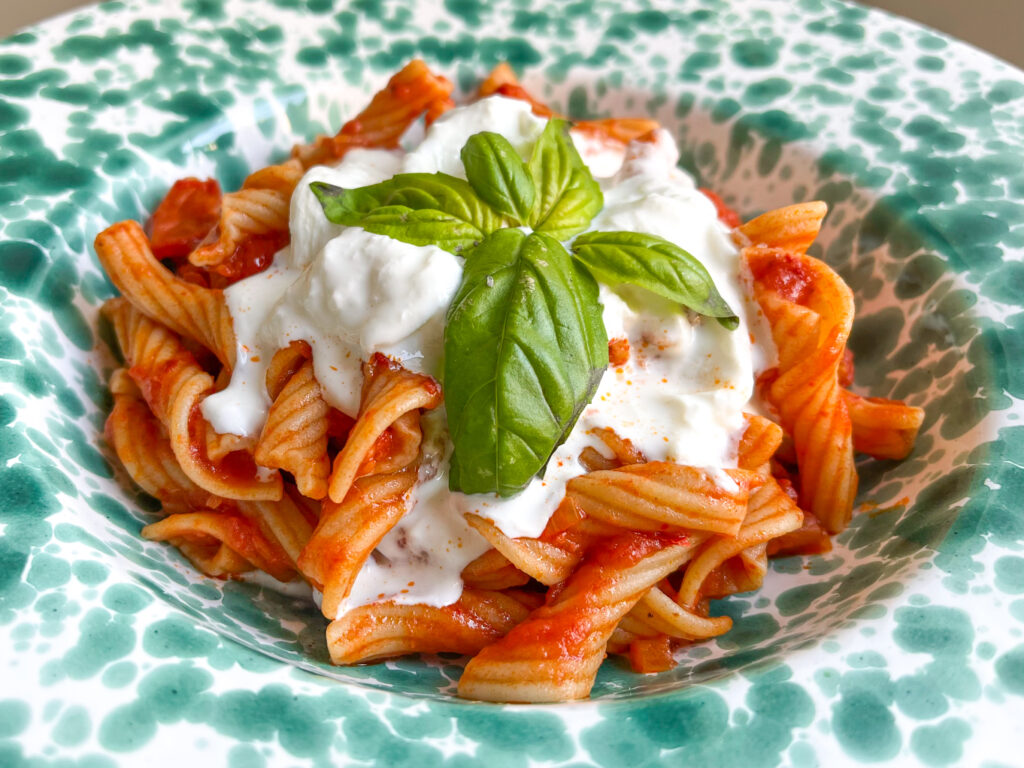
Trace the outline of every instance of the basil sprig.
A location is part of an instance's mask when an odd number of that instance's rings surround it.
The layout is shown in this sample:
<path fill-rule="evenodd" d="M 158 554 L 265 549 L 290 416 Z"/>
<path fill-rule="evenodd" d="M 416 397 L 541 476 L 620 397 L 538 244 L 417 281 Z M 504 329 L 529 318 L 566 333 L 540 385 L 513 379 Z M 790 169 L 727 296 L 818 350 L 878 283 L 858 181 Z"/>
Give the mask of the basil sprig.
<path fill-rule="evenodd" d="M 506 138 L 488 131 L 472 135 L 460 152 L 468 180 L 441 173 L 401 174 L 378 184 L 348 190 L 317 181 L 310 185 L 329 220 L 417 245 L 432 244 L 466 258 L 461 285 L 449 308 L 444 335 L 444 378 L 446 411 L 453 448 L 449 486 L 456 491 L 514 496 L 544 470 L 552 453 L 566 438 L 595 392 L 609 359 L 596 279 L 612 285 L 627 283 L 641 286 L 734 329 L 738 321 L 702 265 L 686 251 L 658 237 L 627 232 L 583 233 L 603 206 L 602 192 L 573 145 L 566 120 L 548 121 L 526 164 Z M 562 243 L 577 235 L 570 254 Z M 530 234 L 512 227 L 529 225 Z"/>
<path fill-rule="evenodd" d="M 583 408 L 589 403 L 608 364 L 608 346 L 595 279 L 550 235 L 536 232 L 526 235 L 518 229 L 502 229 L 487 237 L 466 261 L 462 283 L 448 311 L 445 332 L 445 399 L 450 435 L 454 448 L 450 466 L 450 487 L 468 493 L 496 492 L 504 497 L 522 490 L 545 466 L 552 452 L 564 441 Z"/>

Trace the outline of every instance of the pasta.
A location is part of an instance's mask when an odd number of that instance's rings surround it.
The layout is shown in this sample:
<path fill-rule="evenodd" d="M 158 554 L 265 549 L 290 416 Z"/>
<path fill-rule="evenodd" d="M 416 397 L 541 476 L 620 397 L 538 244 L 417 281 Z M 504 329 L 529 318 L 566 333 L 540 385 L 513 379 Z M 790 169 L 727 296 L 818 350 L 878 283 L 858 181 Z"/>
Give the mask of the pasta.
<path fill-rule="evenodd" d="M 328 162 L 342 175 L 365 149 L 383 166 L 394 167 L 405 135 L 416 121 L 457 133 L 460 115 L 448 80 L 413 60 L 337 134 L 295 148 L 289 161 L 253 172 L 238 191 L 222 194 L 217 182 L 183 178 L 172 187 L 147 229 L 132 220 L 114 224 L 95 239 L 100 262 L 122 295 L 103 307 L 123 362 L 109 380 L 114 400 L 104 435 L 131 479 L 163 504 L 163 517 L 142 529 L 143 538 L 171 544 L 208 577 L 241 578 L 255 569 L 282 581 L 300 579 L 320 593 L 332 663 L 365 663 L 413 653 L 453 652 L 472 656 L 458 684 L 459 696 L 489 701 L 550 702 L 587 697 L 606 653 L 623 653 L 639 674 L 669 670 L 679 647 L 729 632 L 731 619 L 713 614 L 709 601 L 762 587 L 770 556 L 824 552 L 852 516 L 857 486 L 854 452 L 897 461 L 909 455 L 924 417 L 920 408 L 850 392 L 854 362 L 846 346 L 855 314 L 851 291 L 827 265 L 807 254 L 828 211 L 822 202 L 803 203 L 768 212 L 745 223 L 710 191 L 710 226 L 735 264 L 736 289 L 749 292 L 763 316 L 778 363 L 747 382 L 753 396 L 729 406 L 719 449 L 704 422 L 682 441 L 655 418 L 647 435 L 613 409 L 635 383 L 657 388 L 672 383 L 658 372 L 686 351 L 676 337 L 714 333 L 716 348 L 740 349 L 748 334 L 728 330 L 741 319 L 709 304 L 665 318 L 630 308 L 610 288 L 595 296 L 633 323 L 661 323 L 617 335 L 592 347 L 594 384 L 520 495 L 461 493 L 454 467 L 460 460 L 484 478 L 537 454 L 535 433 L 576 385 L 556 367 L 573 353 L 551 354 L 520 340 L 509 355 L 534 366 L 503 391 L 494 375 L 478 389 L 495 400 L 455 422 L 437 370 L 428 369 L 431 332 L 439 339 L 465 305 L 480 325 L 484 304 L 461 288 L 446 315 L 421 308 L 437 296 L 389 294 L 392 283 L 427 268 L 465 280 L 479 240 L 529 214 L 532 199 L 509 202 L 490 220 L 469 204 L 452 209 L 449 193 L 401 188 L 397 175 L 375 187 L 342 176 L 335 187 L 303 178 Z M 658 123 L 646 117 L 576 122 L 574 139 L 610 153 L 629 174 L 645 173 L 666 141 Z M 296 207 L 363 186 L 373 195 L 342 206 L 344 216 L 366 216 L 308 248 L 341 278 L 333 287 L 317 285 L 312 262 L 288 273 L 287 258 L 298 239 L 312 236 L 296 227 Z M 504 63 L 483 80 L 477 95 L 493 114 L 536 129 L 529 142 L 558 141 L 546 132 L 560 117 L 526 90 Z M 374 252 L 352 254 L 360 226 L 380 243 L 412 219 L 422 228 L 369 274 Z M 277 335 L 254 337 L 252 319 L 239 320 L 259 296 L 251 287 L 258 278 L 283 284 L 262 322 Z M 483 424 L 493 424 L 494 457 L 459 454 L 461 431 Z M 716 379 L 679 394 L 697 422 L 718 407 L 703 392 L 735 388 Z M 255 403 L 262 417 L 230 430 L 217 403 Z M 424 235 L 458 218 L 469 233 L 453 247 Z M 536 414 L 513 407 L 535 385 L 556 392 Z M 536 521 L 509 519 L 508 504 L 548 504 Z M 322 302 L 306 315 L 287 303 L 290 290 Z M 551 333 L 567 345 L 575 325 L 555 312 Z M 334 312 L 331 337 L 314 333 L 319 314 Z M 485 365 L 488 351 L 482 348 L 459 365 Z M 435 149 L 426 167 L 435 171 L 450 159 Z M 452 562 L 431 560 L 444 548 L 462 551 Z M 663 183 L 675 183 L 671 167 L 656 161 Z M 688 361 L 678 375 L 700 376 L 701 364 Z M 533 290 L 547 272 L 516 278 Z M 533 158 L 515 173 L 544 174 Z M 498 295 L 498 267 L 483 282 Z M 462 156 L 468 179 L 473 149 L 468 142 Z M 557 206 L 533 224 L 542 232 Z M 531 307 L 533 328 L 549 322 Z M 416 576 L 392 585 L 413 564 Z M 726 459 L 699 460 L 718 449 Z"/>

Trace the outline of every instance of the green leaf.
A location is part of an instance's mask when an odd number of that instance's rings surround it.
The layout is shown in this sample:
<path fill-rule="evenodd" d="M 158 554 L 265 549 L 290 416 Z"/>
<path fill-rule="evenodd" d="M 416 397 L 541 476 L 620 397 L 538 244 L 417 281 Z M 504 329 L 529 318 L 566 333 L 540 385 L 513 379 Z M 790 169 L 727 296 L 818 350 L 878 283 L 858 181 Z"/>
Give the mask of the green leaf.
<path fill-rule="evenodd" d="M 385 182 L 359 188 L 345 189 L 322 182 L 313 182 L 310 186 L 321 204 L 328 219 L 337 224 L 362 227 L 372 232 L 419 245 L 425 244 L 422 227 L 414 234 L 409 234 L 394 217 L 397 212 L 414 213 L 411 220 L 420 223 L 430 221 L 437 239 L 429 242 L 456 253 L 482 240 L 484 236 L 508 223 L 481 200 L 466 181 L 446 174 L 398 174 Z M 450 231 L 445 230 L 444 222 L 450 222 Z M 381 209 L 386 209 L 386 214 L 380 214 Z"/>
<path fill-rule="evenodd" d="M 481 132 L 470 137 L 461 151 L 461 157 L 469 183 L 478 196 L 497 212 L 509 217 L 517 224 L 527 223 L 534 204 L 535 188 L 526 166 L 515 149 L 506 138 L 494 132 Z"/>
<path fill-rule="evenodd" d="M 450 470 L 450 489 L 467 493 L 496 493 L 507 497 L 520 491 L 544 468 L 554 449 L 564 441 L 584 407 L 589 403 L 608 364 L 607 340 L 596 281 L 551 236 L 537 232 L 527 236 L 517 229 L 503 229 L 482 241 L 466 264 L 461 285 L 449 310 L 445 332 L 444 388 L 449 430 L 454 447 Z"/>
<path fill-rule="evenodd" d="M 534 230 L 544 232 L 559 240 L 563 241 L 586 229 L 592 219 L 603 208 L 603 196 L 599 186 L 580 157 L 569 134 L 567 121 L 553 118 L 547 124 L 534 148 L 529 167 L 536 189 L 536 200 L 529 223 Z"/>
<path fill-rule="evenodd" d="M 358 225 L 367 231 L 415 245 L 433 245 L 455 254 L 463 253 L 472 248 L 484 238 L 479 230 L 462 220 L 436 209 L 415 209 L 405 206 L 392 205 L 378 208 L 360 216 Z"/>
<path fill-rule="evenodd" d="M 624 283 L 639 286 L 685 306 L 702 315 L 719 318 L 723 326 L 733 330 L 738 324 L 738 318 L 719 293 L 711 277 L 703 265 L 687 251 L 662 238 L 652 235 L 629 232 L 591 232 L 578 236 L 572 246 L 573 253 L 594 275 L 599 281 L 612 285 Z"/>

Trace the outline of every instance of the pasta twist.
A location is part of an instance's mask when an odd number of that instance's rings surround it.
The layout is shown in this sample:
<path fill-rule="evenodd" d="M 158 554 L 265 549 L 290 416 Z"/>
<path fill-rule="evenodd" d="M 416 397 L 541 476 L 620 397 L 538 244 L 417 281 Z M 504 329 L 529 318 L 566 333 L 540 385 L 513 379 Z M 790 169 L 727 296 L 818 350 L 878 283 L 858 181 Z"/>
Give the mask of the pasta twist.
<path fill-rule="evenodd" d="M 235 451 L 219 461 L 212 460 L 206 453 L 207 426 L 199 409 L 200 402 L 213 388 L 213 378 L 202 370 L 174 332 L 145 315 L 124 299 L 113 299 L 104 305 L 103 311 L 112 324 L 131 377 L 138 385 L 151 410 L 167 431 L 173 452 L 183 473 L 195 484 L 212 494 L 231 499 L 260 500 L 279 500 L 282 492 L 282 482 L 279 473 L 261 476 L 250 454 Z"/>
<path fill-rule="evenodd" d="M 156 541 L 167 541 L 178 546 L 186 556 L 202 571 L 213 576 L 227 576 L 257 568 L 282 581 L 289 581 L 295 575 L 291 562 L 278 542 L 265 536 L 258 525 L 236 511 L 203 511 L 173 514 L 142 529 L 142 537 Z M 234 559 L 224 548 L 238 556 Z"/>
<path fill-rule="evenodd" d="M 291 195 L 304 172 L 302 164 L 295 158 L 281 164 L 264 168 L 247 177 L 241 190 L 223 195 L 219 222 L 215 230 L 216 240 L 201 245 L 191 252 L 189 258 L 190 264 L 208 269 L 218 269 L 229 277 L 257 271 L 268 262 L 271 255 L 287 244 Z M 257 264 L 227 264 L 232 260 L 238 261 L 243 257 L 239 250 L 246 242 L 259 237 L 268 238 L 261 255 L 263 261 Z"/>
<path fill-rule="evenodd" d="M 304 167 L 331 162 L 342 158 L 348 150 L 354 147 L 397 148 L 402 135 L 416 119 L 426 111 L 432 111 L 434 118 L 450 106 L 449 99 L 453 86 L 447 79 L 431 72 L 424 62 L 418 59 L 412 61 L 390 79 L 386 87 L 375 95 L 368 106 L 353 119 L 346 123 L 335 137 L 319 136 L 312 144 L 296 146 L 292 154 Z"/>
<path fill-rule="evenodd" d="M 121 293 L 145 315 L 210 350 L 229 369 L 233 367 L 235 359 L 235 337 L 231 315 L 221 290 L 207 288 L 179 279 L 162 265 L 153 255 L 141 226 L 135 221 L 122 221 L 101 232 L 95 240 L 96 253 L 107 274 Z"/>
<path fill-rule="evenodd" d="M 162 502 L 166 511 L 182 508 L 211 505 L 212 496 L 197 485 L 182 471 L 161 424 L 153 415 L 134 382 L 124 369 L 118 369 L 111 378 L 110 389 L 115 402 L 105 424 L 105 437 L 133 481 L 145 491 Z"/>
<path fill-rule="evenodd" d="M 471 699 L 511 702 L 548 702 L 585 698 L 590 692 L 609 639 L 618 623 L 648 589 L 677 568 L 688 556 L 692 545 L 685 536 L 660 533 L 627 532 L 598 543 L 561 589 L 549 595 L 548 601 L 501 639 L 483 648 L 467 665 L 458 685 L 459 695 Z"/>
<path fill-rule="evenodd" d="M 851 516 L 858 483 L 853 456 L 852 425 L 838 376 L 853 318 L 853 299 L 850 290 L 828 266 L 801 251 L 813 240 L 825 211 L 824 204 L 805 204 L 767 213 L 740 228 L 739 232 L 754 243 L 743 251 L 754 278 L 754 294 L 768 321 L 779 353 L 778 375 L 768 389 L 768 396 L 779 413 L 783 428 L 792 435 L 800 474 L 801 500 L 832 533 L 843 530 Z"/>
<path fill-rule="evenodd" d="M 505 593 L 466 588 L 456 603 L 440 608 L 422 604 L 406 605 L 389 602 L 356 608 L 330 623 L 327 630 L 327 641 L 332 663 L 349 664 L 378 660 L 407 654 L 449 652 L 472 655 L 502 637 L 526 618 L 536 602 L 526 593 Z"/>
<path fill-rule="evenodd" d="M 736 535 L 745 515 L 750 486 L 757 478 L 755 473 L 744 470 L 722 470 L 721 481 L 704 469 L 665 462 L 652 462 L 611 470 L 596 471 L 571 479 L 567 486 L 567 493 L 590 518 L 630 530 L 650 531 L 686 529 Z"/>
<path fill-rule="evenodd" d="M 414 465 L 395 473 L 364 477 L 354 483 L 344 502 L 338 503 L 328 500 L 324 502 L 321 519 L 298 561 L 301 571 L 311 583 L 320 587 L 323 594 L 322 611 L 329 619 L 337 616 L 342 602 L 348 595 L 359 571 L 381 540 L 403 516 L 407 507 L 407 497 L 416 480 L 417 473 Z"/>
<path fill-rule="evenodd" d="M 327 495 L 330 462 L 328 455 L 327 417 L 329 409 L 314 374 L 312 359 L 302 357 L 297 369 L 287 372 L 283 381 L 273 381 L 274 387 L 268 387 L 273 401 L 253 455 L 257 463 L 264 467 L 282 469 L 292 474 L 299 491 L 305 496 L 320 500 Z M 268 381 L 279 366 L 286 365 L 278 358 L 291 358 L 293 354 L 290 347 L 277 353 L 268 372 Z"/>
<path fill-rule="evenodd" d="M 343 501 L 356 478 L 363 474 L 394 472 L 410 464 L 418 456 L 421 438 L 418 410 L 436 408 L 441 402 L 441 389 L 430 376 L 412 373 L 378 353 L 364 367 L 364 387 L 359 415 L 349 434 L 344 447 L 335 459 L 329 485 L 329 498 L 337 504 Z"/>

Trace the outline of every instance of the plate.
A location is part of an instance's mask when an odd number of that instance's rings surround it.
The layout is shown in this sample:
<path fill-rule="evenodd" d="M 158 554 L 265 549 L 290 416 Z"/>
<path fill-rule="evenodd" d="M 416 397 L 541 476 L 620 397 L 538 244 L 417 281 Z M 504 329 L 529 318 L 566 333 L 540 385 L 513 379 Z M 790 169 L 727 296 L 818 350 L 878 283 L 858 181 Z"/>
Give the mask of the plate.
<path fill-rule="evenodd" d="M 179 4 L 126 0 L 67 15 L 9 38 L 0 45 L 0 285 L 0 490 L 0 665 L 0 765 L 65 758 L 89 765 L 165 765 L 191 757 L 229 766 L 325 765 L 346 760 L 390 765 L 677 764 L 764 766 L 885 762 L 932 765 L 1011 761 L 1024 699 L 1024 517 L 1016 509 L 1024 484 L 1024 376 L 1024 74 L 963 44 L 884 14 L 825 0 L 744 3 L 475 0 L 188 0 Z M 829 556 L 774 561 L 764 590 L 715 604 L 736 621 L 729 635 L 689 649 L 673 672 L 639 677 L 613 658 L 602 667 L 591 703 L 525 707 L 484 705 L 452 699 L 459 659 L 405 660 L 372 667 L 332 668 L 326 662 L 321 621 L 305 603 L 257 586 L 201 579 L 170 549 L 138 538 L 155 505 L 124 482 L 101 438 L 111 361 L 96 330 L 96 307 L 114 291 L 99 270 L 90 241 L 108 222 L 146 216 L 175 177 L 213 174 L 230 190 L 252 169 L 283 156 L 293 142 L 339 127 L 404 61 L 420 55 L 467 93 L 493 64 L 507 60 L 524 72 L 526 85 L 575 118 L 630 113 L 655 116 L 681 140 L 684 166 L 747 215 L 800 200 L 825 199 L 832 207 L 816 251 L 839 271 L 857 294 L 856 388 L 874 395 L 905 398 L 928 412 L 916 451 L 906 462 L 861 462 L 860 513 Z"/>

